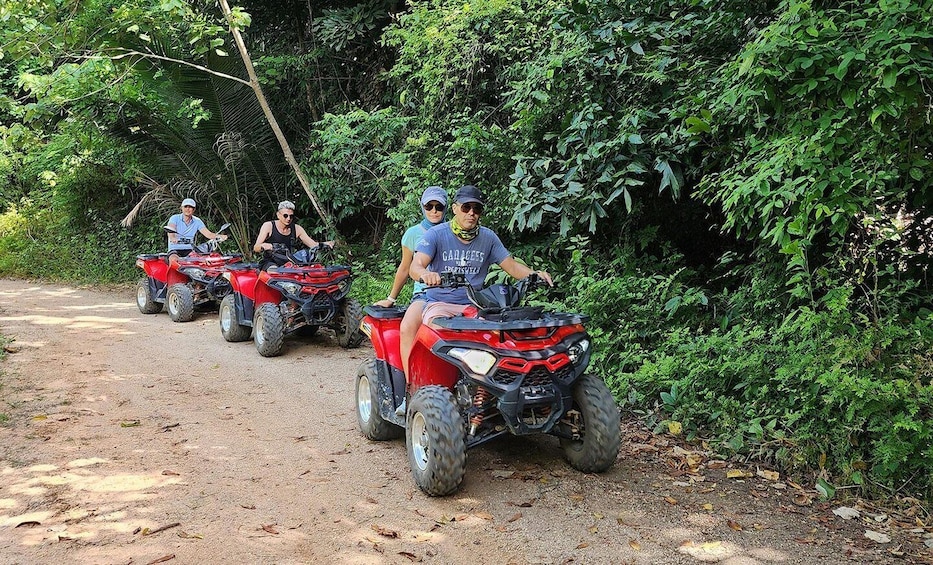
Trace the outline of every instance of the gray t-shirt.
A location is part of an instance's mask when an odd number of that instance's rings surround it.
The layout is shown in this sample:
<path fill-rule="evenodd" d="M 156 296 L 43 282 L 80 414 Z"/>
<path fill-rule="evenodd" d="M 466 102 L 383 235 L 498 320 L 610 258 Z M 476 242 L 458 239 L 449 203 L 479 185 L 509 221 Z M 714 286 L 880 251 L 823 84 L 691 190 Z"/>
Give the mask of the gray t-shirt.
<path fill-rule="evenodd" d="M 491 229 L 481 227 L 477 238 L 466 244 L 454 235 L 447 221 L 426 231 L 418 243 L 415 253 L 422 253 L 430 257 L 429 270 L 437 273 L 450 272 L 463 273 L 471 285 L 478 289 L 482 287 L 491 265 L 500 263 L 511 256 L 498 237 Z M 456 304 L 470 304 L 465 287 L 454 289 L 434 287 L 426 287 L 424 296 L 428 302 L 444 302 Z"/>
<path fill-rule="evenodd" d="M 168 247 L 169 251 L 178 250 L 188 250 L 192 249 L 192 244 L 197 234 L 205 225 L 201 219 L 196 216 L 192 216 L 192 220 L 190 224 L 185 223 L 183 214 L 179 213 L 170 217 L 166 225 L 173 225 L 179 239 L 188 241 L 184 243 L 180 242 L 176 244 L 171 242 L 168 238 Z"/>

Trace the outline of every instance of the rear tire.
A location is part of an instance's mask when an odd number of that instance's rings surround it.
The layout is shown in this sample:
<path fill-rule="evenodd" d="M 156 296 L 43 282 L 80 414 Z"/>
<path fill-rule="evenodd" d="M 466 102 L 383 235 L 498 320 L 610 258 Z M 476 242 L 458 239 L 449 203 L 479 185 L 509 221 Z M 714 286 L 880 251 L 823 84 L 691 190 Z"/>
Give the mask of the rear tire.
<path fill-rule="evenodd" d="M 575 409 L 580 412 L 583 423 L 582 439 L 574 440 L 561 438 L 560 443 L 567 461 L 576 469 L 585 473 L 597 473 L 605 471 L 613 465 L 619 453 L 621 440 L 620 434 L 619 411 L 614 398 L 608 388 L 602 380 L 592 375 L 584 374 L 575 384 L 572 392 Z"/>
<path fill-rule="evenodd" d="M 338 315 L 334 327 L 338 345 L 347 349 L 359 347 L 365 337 L 359 326 L 363 316 L 363 312 L 360 304 L 357 300 L 348 298 L 344 302 Z"/>
<path fill-rule="evenodd" d="M 281 354 L 284 340 L 284 322 L 277 304 L 265 303 L 257 309 L 254 320 L 254 341 L 260 354 L 265 357 L 273 357 Z"/>
<path fill-rule="evenodd" d="M 164 304 L 154 301 L 149 284 L 149 277 L 144 277 L 137 283 L 137 305 L 141 313 L 146 314 L 155 314 L 161 311 Z"/>
<path fill-rule="evenodd" d="M 194 317 L 194 296 L 189 284 L 178 283 L 170 286 L 166 300 L 170 317 L 175 322 L 186 322 L 191 321 Z"/>
<path fill-rule="evenodd" d="M 220 328 L 224 339 L 228 342 L 240 342 L 248 340 L 250 337 L 252 329 L 248 326 L 239 324 L 235 297 L 233 293 L 230 293 L 222 299 L 219 311 L 219 318 Z"/>
<path fill-rule="evenodd" d="M 466 451 L 464 423 L 457 409 L 453 395 L 446 388 L 438 386 L 426 386 L 417 390 L 410 400 L 406 421 L 406 443 L 411 470 L 417 486 L 429 496 L 444 496 L 452 493 L 458 489 L 465 475 L 466 461 Z"/>
<path fill-rule="evenodd" d="M 402 428 L 383 419 L 378 410 L 383 400 L 379 392 L 379 382 L 375 359 L 370 359 L 362 363 L 358 370 L 356 385 L 357 416 L 360 429 L 364 436 L 371 440 L 382 441 L 398 438 L 402 435 Z"/>

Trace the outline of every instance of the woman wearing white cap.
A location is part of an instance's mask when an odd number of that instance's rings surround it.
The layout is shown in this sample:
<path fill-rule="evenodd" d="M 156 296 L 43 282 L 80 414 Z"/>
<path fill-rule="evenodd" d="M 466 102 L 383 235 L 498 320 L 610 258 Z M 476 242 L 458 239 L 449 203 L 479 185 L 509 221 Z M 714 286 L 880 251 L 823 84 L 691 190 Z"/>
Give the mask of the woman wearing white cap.
<path fill-rule="evenodd" d="M 195 200 L 191 198 L 185 198 L 181 204 L 182 213 L 171 216 L 166 226 L 175 231 L 168 233 L 168 254 L 176 254 L 183 257 L 191 253 L 194 239 L 197 233 L 201 233 L 205 238 L 212 239 L 227 240 L 227 234 L 216 234 L 207 229 L 202 220 L 194 215 L 196 204 Z"/>
<path fill-rule="evenodd" d="M 398 295 L 409 278 L 409 271 L 417 244 L 427 230 L 443 222 L 447 201 L 447 195 L 444 189 L 438 186 L 431 186 L 424 190 L 420 200 L 424 216 L 421 222 L 410 227 L 404 234 L 401 241 L 402 258 L 395 275 L 392 287 L 386 299 L 376 302 L 378 306 L 389 307 L 395 304 Z M 415 281 L 412 300 L 405 312 L 400 329 L 401 350 L 403 357 L 403 365 L 407 370 L 407 360 L 415 334 L 421 323 L 422 310 L 425 304 L 420 295 L 425 289 L 425 283 Z"/>

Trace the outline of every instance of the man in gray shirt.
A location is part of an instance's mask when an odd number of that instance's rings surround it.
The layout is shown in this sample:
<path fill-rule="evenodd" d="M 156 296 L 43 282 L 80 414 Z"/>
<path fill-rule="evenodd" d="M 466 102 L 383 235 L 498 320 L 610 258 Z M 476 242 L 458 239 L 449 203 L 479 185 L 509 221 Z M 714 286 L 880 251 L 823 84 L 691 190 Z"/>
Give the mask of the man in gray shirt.
<path fill-rule="evenodd" d="M 410 271 L 410 277 L 427 285 L 424 295 L 426 303 L 422 316 L 423 323 L 428 324 L 434 317 L 460 315 L 469 304 L 466 288 L 437 288 L 441 281 L 440 273 L 449 271 L 464 274 L 470 284 L 477 288 L 481 288 L 492 264 L 499 264 L 504 271 L 516 279 L 522 279 L 535 271 L 515 260 L 492 230 L 478 225 L 484 210 L 484 194 L 473 185 L 465 185 L 458 190 L 454 199 L 452 220 L 438 225 L 427 231 L 418 243 Z M 547 272 L 537 271 L 538 275 L 551 285 L 553 281 Z M 410 351 L 402 351 L 404 365 L 407 374 L 407 359 Z"/>

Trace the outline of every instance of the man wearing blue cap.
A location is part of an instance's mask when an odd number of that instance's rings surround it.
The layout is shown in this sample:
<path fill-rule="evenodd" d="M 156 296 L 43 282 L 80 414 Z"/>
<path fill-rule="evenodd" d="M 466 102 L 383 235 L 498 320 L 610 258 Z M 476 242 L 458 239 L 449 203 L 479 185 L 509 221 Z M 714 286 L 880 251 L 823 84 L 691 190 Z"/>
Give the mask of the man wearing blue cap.
<path fill-rule="evenodd" d="M 421 222 L 408 228 L 401 239 L 402 258 L 395 275 L 392 287 L 386 299 L 374 303 L 379 306 L 388 307 L 394 305 L 398 296 L 408 279 L 415 248 L 425 232 L 443 221 L 447 202 L 447 195 L 444 189 L 438 186 L 431 186 L 424 190 L 420 200 L 423 217 Z M 403 366 L 407 371 L 407 360 L 416 333 L 421 324 L 421 317 L 424 301 L 421 295 L 425 287 L 424 283 L 415 281 L 411 304 L 407 307 L 400 329 L 400 344 Z"/>
<path fill-rule="evenodd" d="M 499 264 L 504 271 L 516 279 L 525 278 L 534 271 L 514 259 L 493 231 L 480 225 L 480 218 L 484 211 L 484 194 L 473 185 L 464 185 L 457 191 L 452 208 L 454 215 L 452 220 L 439 225 L 427 231 L 417 245 L 410 272 L 412 278 L 427 285 L 423 294 L 425 303 L 422 313 L 422 323 L 429 323 L 435 317 L 460 315 L 470 303 L 465 288 L 439 288 L 441 272 L 453 272 L 466 274 L 467 281 L 476 288 L 481 288 L 492 264 Z M 551 285 L 553 281 L 547 272 L 537 271 L 538 275 Z M 407 356 L 410 352 L 412 340 L 407 351 L 402 344 L 403 361 L 407 361 Z M 407 362 L 405 368 L 407 376 Z"/>
<path fill-rule="evenodd" d="M 212 239 L 227 240 L 227 234 L 216 234 L 207 229 L 202 220 L 194 215 L 196 204 L 195 200 L 191 198 L 185 198 L 181 204 L 181 213 L 171 216 L 166 226 L 175 232 L 168 232 L 168 252 L 183 257 L 191 253 L 194 239 L 197 233 L 201 233 L 205 238 Z"/>

